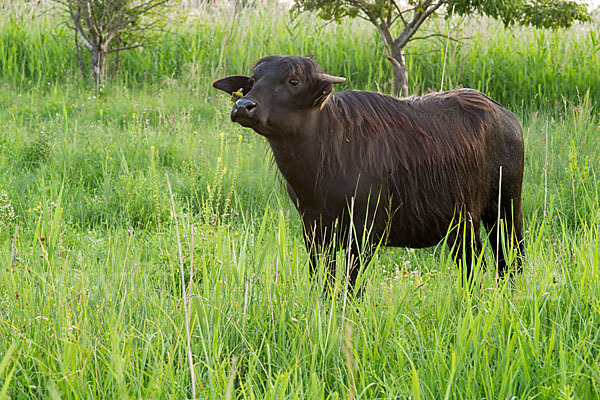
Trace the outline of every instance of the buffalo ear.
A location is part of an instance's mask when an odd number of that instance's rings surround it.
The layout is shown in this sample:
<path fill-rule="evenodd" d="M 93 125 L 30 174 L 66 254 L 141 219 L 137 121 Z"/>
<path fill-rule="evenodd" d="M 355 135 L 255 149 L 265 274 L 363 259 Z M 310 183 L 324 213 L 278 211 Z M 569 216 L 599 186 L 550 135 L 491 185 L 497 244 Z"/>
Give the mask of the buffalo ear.
<path fill-rule="evenodd" d="M 250 90 L 252 86 L 251 85 L 250 78 L 246 76 L 234 75 L 236 76 L 230 76 L 213 82 L 212 86 L 217 89 L 221 90 L 231 95 L 241 89 L 243 94 L 247 94 Z"/>
<path fill-rule="evenodd" d="M 323 73 L 319 74 L 319 82 L 317 85 L 315 94 L 313 96 L 313 107 L 319 107 L 322 109 L 332 93 L 334 84 L 338 84 L 343 82 L 347 79 L 340 77 L 334 76 Z"/>
<path fill-rule="evenodd" d="M 327 101 L 333 90 L 333 86 L 331 82 L 321 81 L 316 86 L 312 96 L 313 100 L 312 107 L 318 107 L 322 108 Z"/>

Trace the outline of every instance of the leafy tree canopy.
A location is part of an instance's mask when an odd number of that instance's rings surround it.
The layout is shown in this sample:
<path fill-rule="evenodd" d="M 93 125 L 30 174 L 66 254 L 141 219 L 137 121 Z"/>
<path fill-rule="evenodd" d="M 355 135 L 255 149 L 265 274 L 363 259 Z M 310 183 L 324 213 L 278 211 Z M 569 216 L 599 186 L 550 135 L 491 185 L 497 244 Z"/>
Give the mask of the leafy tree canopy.
<path fill-rule="evenodd" d="M 388 53 L 387 58 L 392 63 L 394 78 L 394 95 L 408 95 L 408 76 L 404 59 L 404 48 L 412 40 L 417 39 L 414 35 L 426 19 L 435 14 L 444 14 L 447 18 L 453 14 L 462 15 L 484 15 L 500 20 L 507 25 L 517 24 L 534 26 L 540 28 L 552 28 L 569 27 L 576 21 L 587 22 L 590 18 L 585 5 L 573 0 L 408 0 L 404 1 L 396 0 L 295 0 L 295 11 L 316 11 L 322 19 L 339 21 L 345 17 L 357 17 L 367 20 L 377 28 L 385 44 Z M 400 30 L 393 28 L 401 22 Z"/>
<path fill-rule="evenodd" d="M 403 7 L 401 1 L 388 0 L 295 0 L 295 8 L 300 11 L 318 11 L 318 15 L 325 20 L 340 20 L 345 17 L 356 17 L 363 13 L 368 17 L 384 18 L 390 15 L 397 15 L 420 10 L 425 11 L 431 6 L 445 6 L 446 16 L 449 16 L 451 11 L 458 15 L 470 15 L 474 14 L 485 15 L 500 20 L 507 25 L 517 24 L 526 25 L 542 28 L 569 28 L 575 21 L 588 22 L 590 18 L 585 5 L 573 0 L 454 0 L 429 1 L 409 0 L 403 4 L 409 7 Z"/>

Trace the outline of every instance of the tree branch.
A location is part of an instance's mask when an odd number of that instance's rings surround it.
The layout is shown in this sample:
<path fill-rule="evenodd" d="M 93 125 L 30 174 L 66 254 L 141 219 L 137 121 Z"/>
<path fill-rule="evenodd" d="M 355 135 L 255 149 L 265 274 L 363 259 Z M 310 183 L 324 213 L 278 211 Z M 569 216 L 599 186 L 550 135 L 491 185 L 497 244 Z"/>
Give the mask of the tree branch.
<path fill-rule="evenodd" d="M 402 65 L 394 58 L 388 54 L 387 56 L 386 54 L 386 58 L 393 64 L 398 68 L 402 68 Z"/>
<path fill-rule="evenodd" d="M 115 36 L 115 41 L 121 34 L 133 34 L 133 33 L 150 31 L 159 32 L 167 32 L 167 30 L 161 29 L 156 27 L 159 23 L 159 21 L 155 21 L 155 22 L 143 24 L 144 25 L 138 25 L 123 29 L 119 31 L 119 35 Z M 145 40 L 141 42 L 142 45 L 148 41 Z"/>
<path fill-rule="evenodd" d="M 166 3 L 169 0 L 163 0 L 155 1 L 154 0 L 143 3 L 136 7 L 131 9 L 134 12 L 129 17 L 117 24 L 113 30 L 107 35 L 105 43 L 108 43 L 118 34 L 120 30 L 135 20 L 139 16 L 148 12 L 153 9 Z"/>
<path fill-rule="evenodd" d="M 401 48 L 405 47 L 415 33 L 426 19 L 444 4 L 448 0 L 438 0 L 436 3 L 432 0 L 426 0 L 421 6 L 417 8 L 412 20 L 408 25 L 395 40 L 393 44 L 394 47 Z"/>
<path fill-rule="evenodd" d="M 358 9 L 363 12 L 366 16 L 366 20 L 367 20 L 376 26 L 377 26 L 377 20 L 376 16 L 372 14 L 371 10 L 369 8 L 369 4 L 365 3 L 364 1 L 356 0 L 348 0 L 348 3 L 352 5 L 353 7 Z"/>
<path fill-rule="evenodd" d="M 75 29 L 74 32 L 74 38 L 76 46 L 76 52 L 79 70 L 80 70 L 80 74 L 82 81 L 84 78 L 84 63 L 81 54 L 81 50 L 78 38 L 78 33 Z"/>
<path fill-rule="evenodd" d="M 87 0 L 85 4 L 87 12 L 88 13 L 84 13 L 84 17 L 86 21 L 87 25 L 87 27 L 92 35 L 93 37 L 98 38 L 100 42 L 101 40 L 101 34 L 98 30 L 93 20 L 93 14 L 91 6 L 91 1 Z"/>
<path fill-rule="evenodd" d="M 113 48 L 105 52 L 108 54 L 115 52 L 119 52 L 124 50 L 128 50 L 137 48 L 141 47 L 146 43 L 136 43 L 136 44 L 125 46 L 124 46 Z"/>
<path fill-rule="evenodd" d="M 425 36 L 415 37 L 410 38 L 409 41 L 420 40 L 429 39 L 427 38 L 436 37 L 440 37 L 447 38 L 448 36 L 443 34 L 437 33 L 433 34 L 430 34 Z M 449 40 L 463 44 L 462 40 L 470 39 L 474 38 L 472 36 L 466 37 L 460 38 L 462 39 L 457 39 L 450 36 Z"/>
<path fill-rule="evenodd" d="M 84 44 L 88 50 L 92 51 L 94 48 L 94 46 L 92 42 L 86 33 L 81 23 L 79 14 L 78 13 L 76 19 L 75 17 L 73 18 L 75 31 L 78 33 L 81 38 Z"/>
<path fill-rule="evenodd" d="M 398 5 L 395 0 L 391 0 L 391 2 L 394 6 L 395 7 L 398 14 L 398 16 L 401 20 L 404 26 L 406 27 L 408 23 L 407 22 L 404 17 L 404 12 L 408 12 L 410 10 L 407 10 L 403 12 L 401 8 Z"/>

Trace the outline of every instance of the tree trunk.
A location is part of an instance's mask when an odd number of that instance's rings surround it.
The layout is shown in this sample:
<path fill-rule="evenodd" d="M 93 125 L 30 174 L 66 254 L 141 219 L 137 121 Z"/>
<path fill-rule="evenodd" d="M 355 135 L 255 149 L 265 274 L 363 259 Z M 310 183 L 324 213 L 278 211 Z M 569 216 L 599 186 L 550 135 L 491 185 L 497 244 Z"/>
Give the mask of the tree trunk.
<path fill-rule="evenodd" d="M 93 49 L 92 54 L 92 64 L 93 74 L 97 89 L 102 85 L 104 80 L 106 68 L 106 52 L 102 50 L 101 45 L 100 48 Z"/>
<path fill-rule="evenodd" d="M 120 67 L 120 51 L 118 50 L 120 47 L 120 41 L 118 35 L 115 38 L 115 43 L 114 47 L 116 48 L 115 55 L 114 59 L 115 59 L 114 63 L 114 67 L 112 72 L 111 75 L 111 79 L 114 79 L 117 75 L 119 71 Z"/>
<path fill-rule="evenodd" d="M 408 72 L 406 69 L 406 64 L 404 61 L 404 48 L 397 48 L 392 50 L 392 56 L 388 56 L 388 60 L 392 63 L 392 71 L 394 74 L 394 96 L 399 97 L 408 97 Z"/>
<path fill-rule="evenodd" d="M 394 96 L 408 97 L 408 73 L 405 62 L 404 55 L 404 48 L 396 48 L 391 50 L 391 56 L 388 56 L 388 60 L 392 63 L 393 73 L 393 92 Z"/>
<path fill-rule="evenodd" d="M 83 81 L 84 77 L 84 64 L 83 59 L 81 53 L 81 46 L 78 39 L 78 31 L 74 29 L 75 35 L 74 33 L 74 37 L 76 48 L 76 52 L 78 65 L 80 73 L 81 78 Z"/>

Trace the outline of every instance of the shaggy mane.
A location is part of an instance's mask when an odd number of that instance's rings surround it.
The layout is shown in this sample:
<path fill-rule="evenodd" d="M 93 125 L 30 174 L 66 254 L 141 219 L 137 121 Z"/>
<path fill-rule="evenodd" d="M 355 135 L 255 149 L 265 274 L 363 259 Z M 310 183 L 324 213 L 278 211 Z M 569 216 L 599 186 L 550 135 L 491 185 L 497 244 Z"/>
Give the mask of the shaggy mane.
<path fill-rule="evenodd" d="M 425 199 L 425 192 L 434 193 L 441 187 L 453 185 L 464 189 L 445 193 L 461 193 L 461 199 L 437 199 L 465 204 L 483 183 L 484 175 L 472 176 L 472 171 L 481 171 L 478 165 L 484 163 L 482 151 L 485 130 L 497 119 L 498 104 L 476 90 L 462 89 L 403 99 L 365 91 L 347 91 L 334 94 L 323 110 L 328 114 L 319 130 L 322 134 L 318 186 L 351 165 L 381 182 L 388 182 L 403 199 Z"/>

